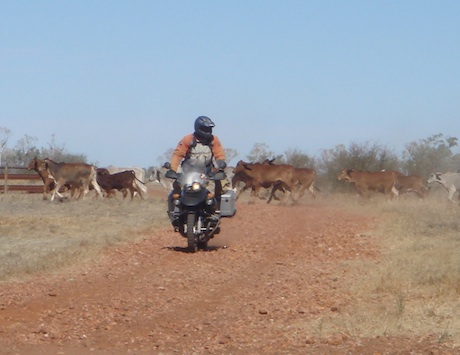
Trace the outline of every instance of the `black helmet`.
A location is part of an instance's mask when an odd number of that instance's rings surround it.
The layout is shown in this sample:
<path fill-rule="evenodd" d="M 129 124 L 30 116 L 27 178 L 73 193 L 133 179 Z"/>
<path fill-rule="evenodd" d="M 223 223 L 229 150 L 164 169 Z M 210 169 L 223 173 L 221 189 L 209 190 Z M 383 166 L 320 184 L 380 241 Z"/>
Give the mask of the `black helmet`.
<path fill-rule="evenodd" d="M 210 142 L 213 138 L 212 133 L 212 129 L 215 125 L 209 117 L 205 116 L 199 116 L 195 121 L 194 126 L 195 132 L 195 136 L 202 141 L 206 142 Z"/>

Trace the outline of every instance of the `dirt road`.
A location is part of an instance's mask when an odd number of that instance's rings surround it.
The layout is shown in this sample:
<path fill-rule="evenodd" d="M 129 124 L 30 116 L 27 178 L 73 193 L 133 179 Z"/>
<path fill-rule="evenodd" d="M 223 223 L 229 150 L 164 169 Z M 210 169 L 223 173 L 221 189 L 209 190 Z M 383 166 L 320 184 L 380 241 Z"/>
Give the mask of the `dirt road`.
<path fill-rule="evenodd" d="M 359 259 L 378 260 L 381 252 L 373 239 L 362 235 L 376 226 L 376 220 L 317 203 L 289 207 L 261 204 L 255 205 L 239 204 L 237 216 L 223 221 L 222 232 L 210 242 L 210 251 L 191 254 L 184 252 L 186 241 L 170 229 L 162 230 L 139 243 L 115 247 L 107 252 L 97 264 L 88 264 L 51 277 L 37 276 L 32 281 L 2 284 L 0 292 L 0 354 L 79 354 L 83 353 L 110 354 L 184 353 L 189 354 L 313 354 L 413 354 L 450 353 L 431 337 L 365 339 L 353 337 L 345 329 L 323 332 L 321 319 L 346 314 L 352 296 L 348 290 L 351 283 L 359 277 L 349 261 Z"/>

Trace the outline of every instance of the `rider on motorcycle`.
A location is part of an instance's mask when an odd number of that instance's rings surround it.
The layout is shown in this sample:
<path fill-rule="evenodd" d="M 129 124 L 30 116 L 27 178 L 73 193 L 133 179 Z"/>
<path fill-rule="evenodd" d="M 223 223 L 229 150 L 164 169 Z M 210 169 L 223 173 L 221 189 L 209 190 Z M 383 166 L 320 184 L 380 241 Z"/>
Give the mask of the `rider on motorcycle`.
<path fill-rule="evenodd" d="M 188 160 L 192 162 L 196 161 L 205 165 L 210 173 L 214 165 L 217 169 L 224 169 L 226 165 L 224 149 L 218 137 L 212 134 L 212 130 L 215 125 L 209 117 L 205 116 L 200 116 L 195 120 L 194 127 L 194 133 L 189 134 L 181 139 L 174 151 L 170 162 L 171 170 L 177 172 L 179 168 L 180 164 Z M 222 192 L 222 186 L 220 181 L 215 181 L 214 193 L 218 204 L 217 209 L 220 210 L 220 199 Z M 168 200 L 168 210 L 173 212 L 174 208 L 172 198 L 173 193 L 180 193 L 180 187 L 176 180 L 172 191 Z M 212 184 L 210 183 L 207 188 L 212 192 Z"/>

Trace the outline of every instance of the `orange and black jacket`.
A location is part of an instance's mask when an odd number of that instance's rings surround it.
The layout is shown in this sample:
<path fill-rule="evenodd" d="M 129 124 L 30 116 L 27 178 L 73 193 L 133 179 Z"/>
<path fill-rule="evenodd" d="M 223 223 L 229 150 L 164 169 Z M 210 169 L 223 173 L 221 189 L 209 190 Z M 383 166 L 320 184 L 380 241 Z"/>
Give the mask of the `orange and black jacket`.
<path fill-rule="evenodd" d="M 172 170 L 177 171 L 182 160 L 189 158 L 190 150 L 198 140 L 193 133 L 187 135 L 179 142 L 174 151 L 170 162 Z M 223 147 L 220 141 L 217 136 L 213 136 L 213 140 L 209 145 L 211 149 L 213 156 L 216 160 L 225 160 L 225 152 Z"/>

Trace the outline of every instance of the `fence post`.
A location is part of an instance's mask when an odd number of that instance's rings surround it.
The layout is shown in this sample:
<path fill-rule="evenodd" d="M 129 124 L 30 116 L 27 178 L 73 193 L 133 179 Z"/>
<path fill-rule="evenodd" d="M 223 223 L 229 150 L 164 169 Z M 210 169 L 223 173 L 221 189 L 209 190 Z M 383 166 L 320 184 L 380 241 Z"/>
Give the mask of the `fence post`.
<path fill-rule="evenodd" d="M 8 191 L 8 166 L 6 163 L 4 171 L 4 193 L 5 195 Z"/>

